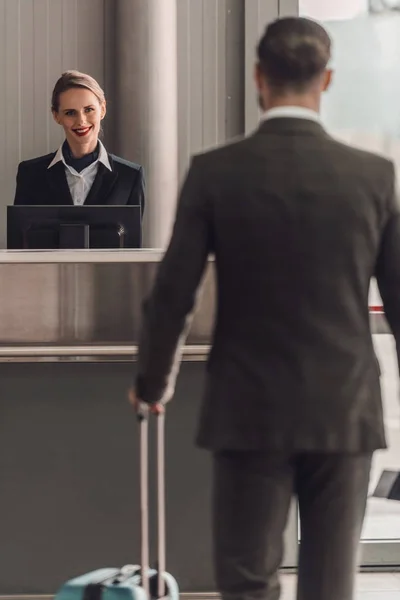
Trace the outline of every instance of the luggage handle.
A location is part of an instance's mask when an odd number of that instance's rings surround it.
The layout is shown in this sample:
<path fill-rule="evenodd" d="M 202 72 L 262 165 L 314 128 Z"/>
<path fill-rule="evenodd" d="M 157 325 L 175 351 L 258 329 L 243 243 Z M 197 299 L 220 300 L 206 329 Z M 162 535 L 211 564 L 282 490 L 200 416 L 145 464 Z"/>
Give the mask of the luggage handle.
<path fill-rule="evenodd" d="M 149 416 L 148 405 L 141 406 L 138 415 L 140 430 L 140 496 L 141 518 L 141 562 L 142 584 L 148 598 L 150 589 L 149 580 L 149 556 L 150 552 L 149 535 L 149 509 L 148 502 L 149 496 L 148 492 L 149 488 L 149 428 L 148 424 Z M 166 567 L 166 536 L 165 513 L 165 415 L 163 413 L 156 416 L 157 422 L 157 507 L 158 521 L 157 532 L 158 546 L 157 583 L 158 599 L 165 596 L 165 585 L 163 577 Z"/>
<path fill-rule="evenodd" d="M 139 571 L 139 569 L 137 565 L 125 565 L 111 578 L 114 585 L 117 585 L 123 583 L 134 575 Z"/>

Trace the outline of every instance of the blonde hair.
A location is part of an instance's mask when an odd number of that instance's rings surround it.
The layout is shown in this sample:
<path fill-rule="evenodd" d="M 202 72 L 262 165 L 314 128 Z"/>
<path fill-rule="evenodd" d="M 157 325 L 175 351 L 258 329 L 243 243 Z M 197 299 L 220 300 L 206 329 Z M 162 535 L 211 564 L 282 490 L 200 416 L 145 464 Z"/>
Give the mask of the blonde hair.
<path fill-rule="evenodd" d="M 89 75 L 75 70 L 70 70 L 63 73 L 56 83 L 52 92 L 51 107 L 52 111 L 57 113 L 59 111 L 60 95 L 64 92 L 72 88 L 83 88 L 89 90 L 95 95 L 101 105 L 105 102 L 105 95 L 103 90 L 96 80 Z"/>

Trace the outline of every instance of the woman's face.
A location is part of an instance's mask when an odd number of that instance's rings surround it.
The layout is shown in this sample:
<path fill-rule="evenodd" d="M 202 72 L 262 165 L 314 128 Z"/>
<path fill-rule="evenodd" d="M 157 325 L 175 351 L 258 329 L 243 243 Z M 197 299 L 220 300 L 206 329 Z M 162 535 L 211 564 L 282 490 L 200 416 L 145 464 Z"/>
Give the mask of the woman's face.
<path fill-rule="evenodd" d="M 85 88 L 72 88 L 60 94 L 58 112 L 53 112 L 54 120 L 62 126 L 65 132 L 66 138 L 73 153 L 77 157 L 87 154 L 95 150 L 97 145 L 101 122 L 105 115 L 106 111 L 106 107 L 105 102 L 101 103 L 93 92 Z"/>

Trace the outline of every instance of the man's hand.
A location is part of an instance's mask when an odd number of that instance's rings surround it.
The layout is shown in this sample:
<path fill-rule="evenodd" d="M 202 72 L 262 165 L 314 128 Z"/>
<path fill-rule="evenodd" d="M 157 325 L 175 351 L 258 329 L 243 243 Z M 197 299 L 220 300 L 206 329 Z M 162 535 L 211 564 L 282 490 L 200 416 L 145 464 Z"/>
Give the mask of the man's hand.
<path fill-rule="evenodd" d="M 128 392 L 128 398 L 129 402 L 137 412 L 140 410 L 141 400 L 137 396 L 134 388 L 131 387 Z M 157 403 L 155 404 L 147 405 L 150 413 L 155 415 L 159 415 L 164 413 L 164 405 Z"/>

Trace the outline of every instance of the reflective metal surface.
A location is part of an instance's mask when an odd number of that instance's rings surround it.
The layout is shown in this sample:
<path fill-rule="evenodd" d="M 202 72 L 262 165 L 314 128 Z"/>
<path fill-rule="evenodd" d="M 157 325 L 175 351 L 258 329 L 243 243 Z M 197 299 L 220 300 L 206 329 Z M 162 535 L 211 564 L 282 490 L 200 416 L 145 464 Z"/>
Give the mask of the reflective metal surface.
<path fill-rule="evenodd" d="M 71 361 L 122 362 L 130 362 L 137 357 L 138 349 L 137 345 L 119 345 L 113 346 L 109 345 L 65 346 L 31 345 L 22 345 L 20 346 L 0 346 L 0 362 L 67 362 Z M 188 361 L 206 361 L 210 349 L 209 345 L 199 345 L 185 345 L 183 351 L 183 360 Z"/>
<path fill-rule="evenodd" d="M 0 276 L 2 284 L 0 294 L 0 361 L 24 361 L 119 360 L 131 360 L 137 353 L 137 344 L 141 318 L 141 309 L 143 301 L 150 292 L 162 253 L 150 251 L 149 255 L 124 255 L 122 263 L 117 261 L 121 256 L 100 254 L 94 263 L 88 262 L 88 255 L 80 255 L 74 264 L 74 255 L 69 258 L 58 253 L 39 254 L 30 256 L 29 262 L 9 260 L 11 255 L 0 255 Z M 204 280 L 196 312 L 183 354 L 184 360 L 204 360 L 207 356 L 211 339 L 215 307 L 214 265 L 210 262 Z M 371 317 L 372 333 L 386 333 L 388 329 L 384 316 L 377 311 Z"/>
<path fill-rule="evenodd" d="M 0 249 L 0 264 L 72 264 L 117 263 L 148 262 L 159 262 L 162 258 L 164 254 L 164 250 L 144 248 L 142 249 L 92 249 L 56 250 L 52 251 L 44 250 L 4 250 Z"/>
<path fill-rule="evenodd" d="M 3 285 L 0 294 L 0 360 L 33 360 L 43 358 L 69 358 L 87 356 L 95 359 L 109 357 L 128 357 L 135 354 L 140 324 L 142 303 L 150 291 L 159 262 L 149 262 L 78 264 L 0 264 L 0 277 Z M 184 353 L 185 357 L 207 353 L 211 335 L 214 313 L 214 283 L 213 268 L 211 263 L 206 273 L 202 291 Z"/>

